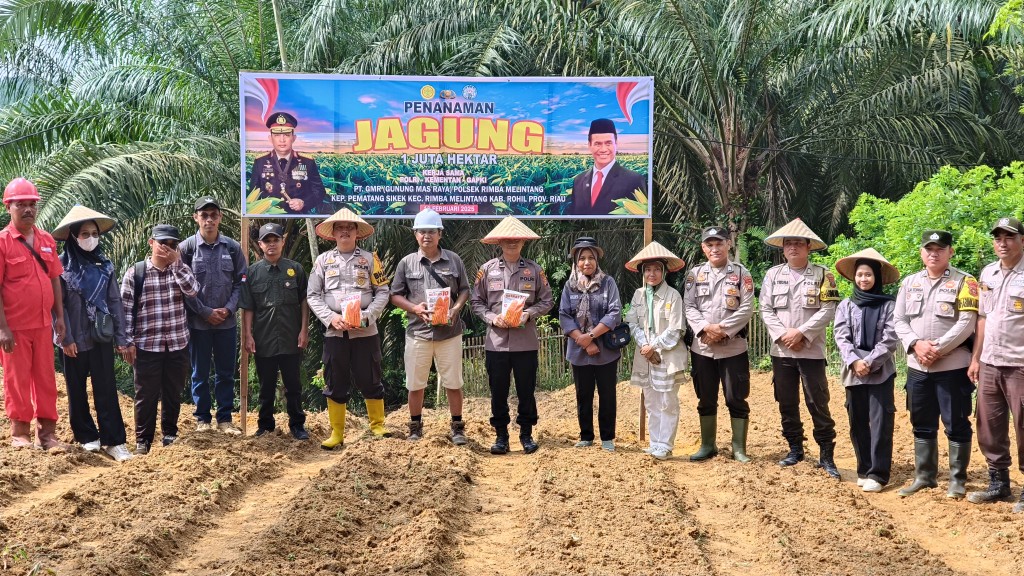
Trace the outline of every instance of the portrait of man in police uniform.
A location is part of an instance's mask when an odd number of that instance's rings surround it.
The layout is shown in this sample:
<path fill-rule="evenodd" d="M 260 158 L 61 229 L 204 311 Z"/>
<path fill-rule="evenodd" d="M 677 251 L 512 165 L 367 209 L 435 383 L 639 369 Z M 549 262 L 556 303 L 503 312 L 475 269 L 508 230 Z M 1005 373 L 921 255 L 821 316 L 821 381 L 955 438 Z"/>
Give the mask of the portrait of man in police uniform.
<path fill-rule="evenodd" d="M 312 158 L 300 155 L 293 148 L 296 138 L 295 130 L 298 122 L 294 115 L 285 112 L 276 112 L 271 114 L 265 125 L 270 129 L 269 138 L 274 151 L 255 159 L 250 177 L 248 191 L 260 190 L 259 198 L 282 198 L 280 206 L 287 214 L 306 214 L 323 212 L 323 205 L 326 193 L 317 163 Z"/>

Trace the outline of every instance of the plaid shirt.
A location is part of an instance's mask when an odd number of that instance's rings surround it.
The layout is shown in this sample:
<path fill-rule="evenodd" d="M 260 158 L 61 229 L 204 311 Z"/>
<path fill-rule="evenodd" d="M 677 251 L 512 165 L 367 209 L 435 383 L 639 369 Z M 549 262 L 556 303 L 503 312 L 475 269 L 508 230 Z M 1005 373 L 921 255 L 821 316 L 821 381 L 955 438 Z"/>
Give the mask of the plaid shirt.
<path fill-rule="evenodd" d="M 138 322 L 134 318 L 134 266 L 128 268 L 123 278 L 121 291 L 125 315 L 126 332 L 129 344 L 150 352 L 176 351 L 188 346 L 189 338 L 185 302 L 186 297 L 193 298 L 198 294 L 199 286 L 190 268 L 178 260 L 164 270 L 157 269 L 147 257 L 143 285 L 143 292 L 140 299 Z"/>

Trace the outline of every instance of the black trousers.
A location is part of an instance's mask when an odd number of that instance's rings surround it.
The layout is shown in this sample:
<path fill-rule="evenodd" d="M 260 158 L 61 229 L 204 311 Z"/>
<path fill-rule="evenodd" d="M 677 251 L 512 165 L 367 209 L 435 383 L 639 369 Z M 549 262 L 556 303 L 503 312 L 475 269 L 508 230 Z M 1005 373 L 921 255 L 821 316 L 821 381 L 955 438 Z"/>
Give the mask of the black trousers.
<path fill-rule="evenodd" d="M 325 384 L 323 395 L 338 403 L 347 404 L 353 384 L 359 389 L 365 399 L 384 399 L 384 391 L 382 380 L 382 358 L 379 335 L 351 339 L 347 335 L 343 337 L 325 337 L 323 347 L 324 380 Z"/>
<path fill-rule="evenodd" d="M 969 444 L 974 436 L 970 420 L 972 409 L 972 397 L 975 387 L 968 377 L 966 368 L 937 372 L 924 372 L 908 367 L 906 391 L 908 408 L 915 438 L 926 439 L 937 439 L 938 425 L 940 417 L 949 441 Z"/>
<path fill-rule="evenodd" d="M 257 375 L 260 382 L 258 428 L 264 430 L 275 430 L 275 396 L 279 372 L 284 386 L 286 408 L 289 418 L 289 426 L 302 426 L 305 421 L 305 414 L 301 405 L 300 365 L 302 357 L 301 353 L 270 356 L 255 356 L 255 360 Z"/>
<path fill-rule="evenodd" d="M 846 388 L 846 406 L 849 418 L 851 439 L 857 462 L 857 470 L 858 478 L 870 478 L 885 486 L 890 480 L 893 444 L 895 406 L 894 401 L 895 373 L 890 378 L 879 384 L 850 386 Z"/>
<path fill-rule="evenodd" d="M 511 386 L 511 378 L 514 373 L 518 406 L 516 422 L 521 426 L 534 426 L 538 420 L 535 391 L 539 363 L 537 350 L 531 351 L 507 352 L 486 351 L 485 362 L 491 396 L 491 404 L 492 416 L 489 423 L 496 429 L 506 428 L 510 423 L 508 396 Z"/>
<path fill-rule="evenodd" d="M 700 416 L 712 416 L 717 414 L 719 384 L 721 383 L 730 417 L 740 419 L 749 419 L 750 408 L 747 400 L 750 390 L 750 378 L 748 354 L 745 350 L 743 353 L 730 357 L 717 359 L 691 352 L 691 375 L 698 402 L 697 410 Z"/>
<path fill-rule="evenodd" d="M 161 406 L 160 414 L 161 430 L 164 436 L 177 436 L 178 430 L 177 422 L 180 411 L 181 397 L 189 378 L 191 365 L 188 346 L 180 350 L 164 352 L 153 352 L 137 349 L 134 378 L 136 396 L 134 409 L 136 442 L 152 443 L 155 434 L 156 416 L 158 401 Z"/>
<path fill-rule="evenodd" d="M 114 370 L 114 352 L 112 343 L 96 343 L 89 351 L 79 351 L 77 356 L 73 358 L 60 353 L 64 369 L 68 398 L 70 424 L 76 441 L 83 444 L 99 439 L 103 446 L 116 446 L 126 443 L 124 423 L 119 407 Z M 88 402 L 87 381 L 90 376 L 92 380 L 93 397 L 99 429 L 93 419 Z"/>
<path fill-rule="evenodd" d="M 799 406 L 801 382 L 806 406 L 811 416 L 813 425 L 813 438 L 820 445 L 834 441 L 836 436 L 834 420 L 831 416 L 829 406 L 830 395 L 825 370 L 827 362 L 823 359 L 788 358 L 772 356 L 774 394 L 780 410 L 783 437 L 791 444 L 802 443 L 804 437 Z"/>
<path fill-rule="evenodd" d="M 595 387 L 599 396 L 598 421 L 601 441 L 615 439 L 616 413 L 616 385 L 618 360 L 602 365 L 572 365 L 577 405 L 577 411 L 581 440 L 593 441 L 595 437 L 593 423 L 593 408 Z"/>

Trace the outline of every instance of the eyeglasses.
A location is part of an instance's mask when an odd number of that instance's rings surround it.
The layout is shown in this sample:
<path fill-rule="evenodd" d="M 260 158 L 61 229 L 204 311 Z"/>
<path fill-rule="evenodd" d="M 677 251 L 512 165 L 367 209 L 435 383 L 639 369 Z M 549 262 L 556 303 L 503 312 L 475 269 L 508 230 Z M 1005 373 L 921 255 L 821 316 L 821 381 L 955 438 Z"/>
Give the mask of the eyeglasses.
<path fill-rule="evenodd" d="M 97 231 L 91 233 L 87 232 L 81 232 L 78 234 L 78 238 L 85 239 L 89 238 L 90 237 L 94 238 L 98 238 L 101 234 Z"/>
<path fill-rule="evenodd" d="M 160 244 L 168 247 L 173 249 L 177 248 L 179 244 L 179 240 L 166 239 L 161 240 L 157 240 Z"/>

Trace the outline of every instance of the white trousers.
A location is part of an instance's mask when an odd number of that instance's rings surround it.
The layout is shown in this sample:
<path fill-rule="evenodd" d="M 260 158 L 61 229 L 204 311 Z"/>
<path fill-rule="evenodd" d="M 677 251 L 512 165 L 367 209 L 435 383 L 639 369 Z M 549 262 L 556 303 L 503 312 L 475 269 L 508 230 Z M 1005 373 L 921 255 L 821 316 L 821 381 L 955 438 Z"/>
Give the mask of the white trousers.
<path fill-rule="evenodd" d="M 680 405 L 678 395 L 678 387 L 674 387 L 671 391 L 657 392 L 648 387 L 643 390 L 645 408 L 648 414 L 648 432 L 650 440 L 650 447 L 668 450 L 673 450 L 675 442 L 680 412 Z"/>

